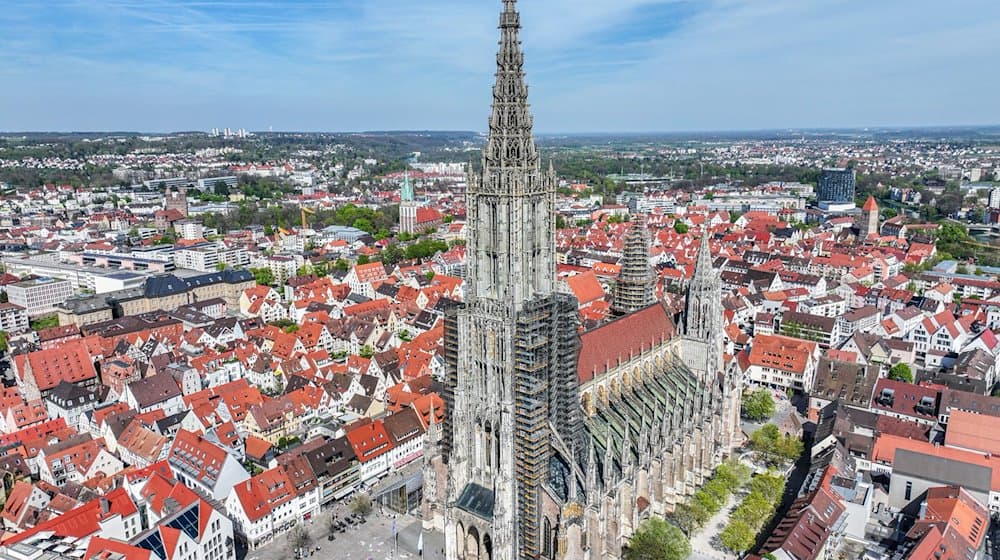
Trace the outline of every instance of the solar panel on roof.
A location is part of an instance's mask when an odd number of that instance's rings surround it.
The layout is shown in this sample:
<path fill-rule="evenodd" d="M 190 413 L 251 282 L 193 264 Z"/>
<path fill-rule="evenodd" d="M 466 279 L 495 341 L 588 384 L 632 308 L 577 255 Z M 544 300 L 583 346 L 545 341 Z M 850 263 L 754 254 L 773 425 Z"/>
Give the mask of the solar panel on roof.
<path fill-rule="evenodd" d="M 194 540 L 198 540 L 199 530 L 199 507 L 195 505 L 165 525 L 182 531 Z"/>
<path fill-rule="evenodd" d="M 162 558 L 167 558 L 166 550 L 159 531 L 155 531 L 144 539 L 135 544 L 136 546 L 151 551 L 159 557 Z"/>

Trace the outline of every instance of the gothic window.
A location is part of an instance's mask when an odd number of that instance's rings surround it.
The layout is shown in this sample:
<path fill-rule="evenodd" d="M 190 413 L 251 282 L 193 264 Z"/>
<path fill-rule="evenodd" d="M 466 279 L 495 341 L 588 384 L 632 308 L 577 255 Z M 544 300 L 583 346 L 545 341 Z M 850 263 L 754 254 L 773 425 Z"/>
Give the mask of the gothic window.
<path fill-rule="evenodd" d="M 551 524 L 548 518 L 544 519 L 542 538 L 542 557 L 552 558 L 552 549 L 551 545 L 552 539 L 552 529 Z"/>
<path fill-rule="evenodd" d="M 482 540 L 482 560 L 492 560 L 492 556 L 493 550 L 492 539 L 488 533 L 483 535 Z"/>
<path fill-rule="evenodd" d="M 466 540 L 466 553 L 464 557 L 467 560 L 478 560 L 480 557 L 479 551 L 480 547 L 478 530 L 474 527 L 470 527 L 468 533 Z"/>
<path fill-rule="evenodd" d="M 491 424 L 487 423 L 485 431 L 486 444 L 485 448 L 486 452 L 486 465 L 488 469 L 499 465 L 493 461 L 494 436 Z"/>

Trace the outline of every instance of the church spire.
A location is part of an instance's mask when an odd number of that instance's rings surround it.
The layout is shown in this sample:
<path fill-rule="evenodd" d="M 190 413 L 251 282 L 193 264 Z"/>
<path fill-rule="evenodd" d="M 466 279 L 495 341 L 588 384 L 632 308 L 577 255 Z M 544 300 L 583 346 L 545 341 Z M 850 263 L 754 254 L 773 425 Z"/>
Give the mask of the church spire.
<path fill-rule="evenodd" d="M 688 289 L 686 310 L 684 335 L 692 339 L 704 342 L 712 342 L 722 330 L 721 282 L 719 277 L 714 269 L 710 246 L 710 238 L 709 231 L 706 224 L 697 258 L 695 272 Z"/>
<path fill-rule="evenodd" d="M 411 202 L 415 200 L 415 195 L 413 187 L 411 183 L 408 171 L 407 169 L 404 173 L 404 179 L 403 183 L 401 187 L 401 202 Z"/>
<path fill-rule="evenodd" d="M 489 139 L 483 162 L 484 170 L 511 168 L 538 170 L 539 160 L 536 146 L 532 134 L 533 122 L 528 105 L 528 89 L 525 82 L 524 61 L 519 34 L 521 27 L 520 19 L 515 0 L 505 0 L 499 27 L 501 31 L 500 46 L 497 56 L 496 80 L 493 90 L 493 105 L 489 128 Z M 531 185 L 505 185 L 525 188 Z"/>
<path fill-rule="evenodd" d="M 649 248 L 650 242 L 645 217 L 641 215 L 634 215 L 632 226 L 626 236 L 619 279 L 615 287 L 612 307 L 612 311 L 616 316 L 621 316 L 641 310 L 653 304 L 655 300 L 653 292 L 653 277 L 649 261 Z"/>
<path fill-rule="evenodd" d="M 482 171 L 470 173 L 467 192 L 468 222 L 471 226 L 468 239 L 468 272 L 466 298 L 469 303 L 479 299 L 508 303 L 510 309 L 519 308 L 522 303 L 555 293 L 555 179 L 553 174 L 542 172 L 539 156 L 532 132 L 533 124 L 528 102 L 528 89 L 525 83 L 524 60 L 519 36 L 521 24 L 515 1 L 505 0 L 500 17 L 500 37 L 488 140 L 482 156 Z"/>

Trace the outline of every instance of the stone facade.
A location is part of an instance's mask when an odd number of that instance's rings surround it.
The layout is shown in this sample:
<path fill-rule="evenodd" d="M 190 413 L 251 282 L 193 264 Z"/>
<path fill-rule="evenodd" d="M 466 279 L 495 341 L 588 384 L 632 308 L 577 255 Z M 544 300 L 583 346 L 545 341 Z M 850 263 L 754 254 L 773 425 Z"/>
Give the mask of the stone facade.
<path fill-rule="evenodd" d="M 468 278 L 464 303 L 448 310 L 445 317 L 446 421 L 428 430 L 424 466 L 424 524 L 445 533 L 447 559 L 486 559 L 559 558 L 589 560 L 617 558 L 642 519 L 668 513 L 695 490 L 736 443 L 741 379 L 736 368 L 724 367 L 720 280 L 714 270 L 706 236 L 691 285 L 684 332 L 678 332 L 668 309 L 652 299 L 647 242 L 642 229 L 630 236 L 628 285 L 620 297 L 619 318 L 580 336 L 575 298 L 555 292 L 555 176 L 551 169 L 543 174 L 533 137 L 519 41 L 520 19 L 513 0 L 505 0 L 500 26 L 501 41 L 489 137 L 480 174 L 470 175 L 468 197 Z"/>

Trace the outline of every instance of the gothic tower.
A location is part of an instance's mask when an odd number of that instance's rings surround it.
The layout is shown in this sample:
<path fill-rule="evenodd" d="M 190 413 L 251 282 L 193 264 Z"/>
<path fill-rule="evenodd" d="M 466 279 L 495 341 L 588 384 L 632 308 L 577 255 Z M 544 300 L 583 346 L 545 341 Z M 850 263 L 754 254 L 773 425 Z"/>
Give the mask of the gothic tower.
<path fill-rule="evenodd" d="M 570 445 L 582 434 L 577 394 L 576 362 L 579 349 L 577 305 L 573 297 L 556 293 L 555 224 L 556 181 L 553 169 L 543 174 L 532 130 L 519 34 L 520 19 L 515 0 L 505 0 L 500 19 L 500 41 L 488 138 L 479 172 L 471 171 L 468 180 L 468 276 L 463 307 L 446 315 L 445 338 L 456 342 L 458 351 L 446 354 L 448 412 L 441 443 L 448 465 L 448 481 L 444 508 L 447 558 L 538 559 L 541 549 L 541 490 L 550 468 L 553 431 Z"/>
<path fill-rule="evenodd" d="M 636 215 L 633 219 L 632 227 L 626 236 L 620 275 L 618 282 L 615 286 L 613 301 L 611 308 L 613 315 L 621 316 L 638 311 L 652 305 L 655 301 L 653 291 L 653 277 L 649 262 L 649 237 L 645 219 L 643 215 Z"/>
<path fill-rule="evenodd" d="M 721 277 L 714 270 L 710 247 L 710 236 L 706 225 L 697 257 L 695 272 L 688 289 L 683 331 L 685 360 L 694 370 L 707 376 L 714 375 L 720 371 L 720 364 L 723 327 L 723 319 Z"/>

